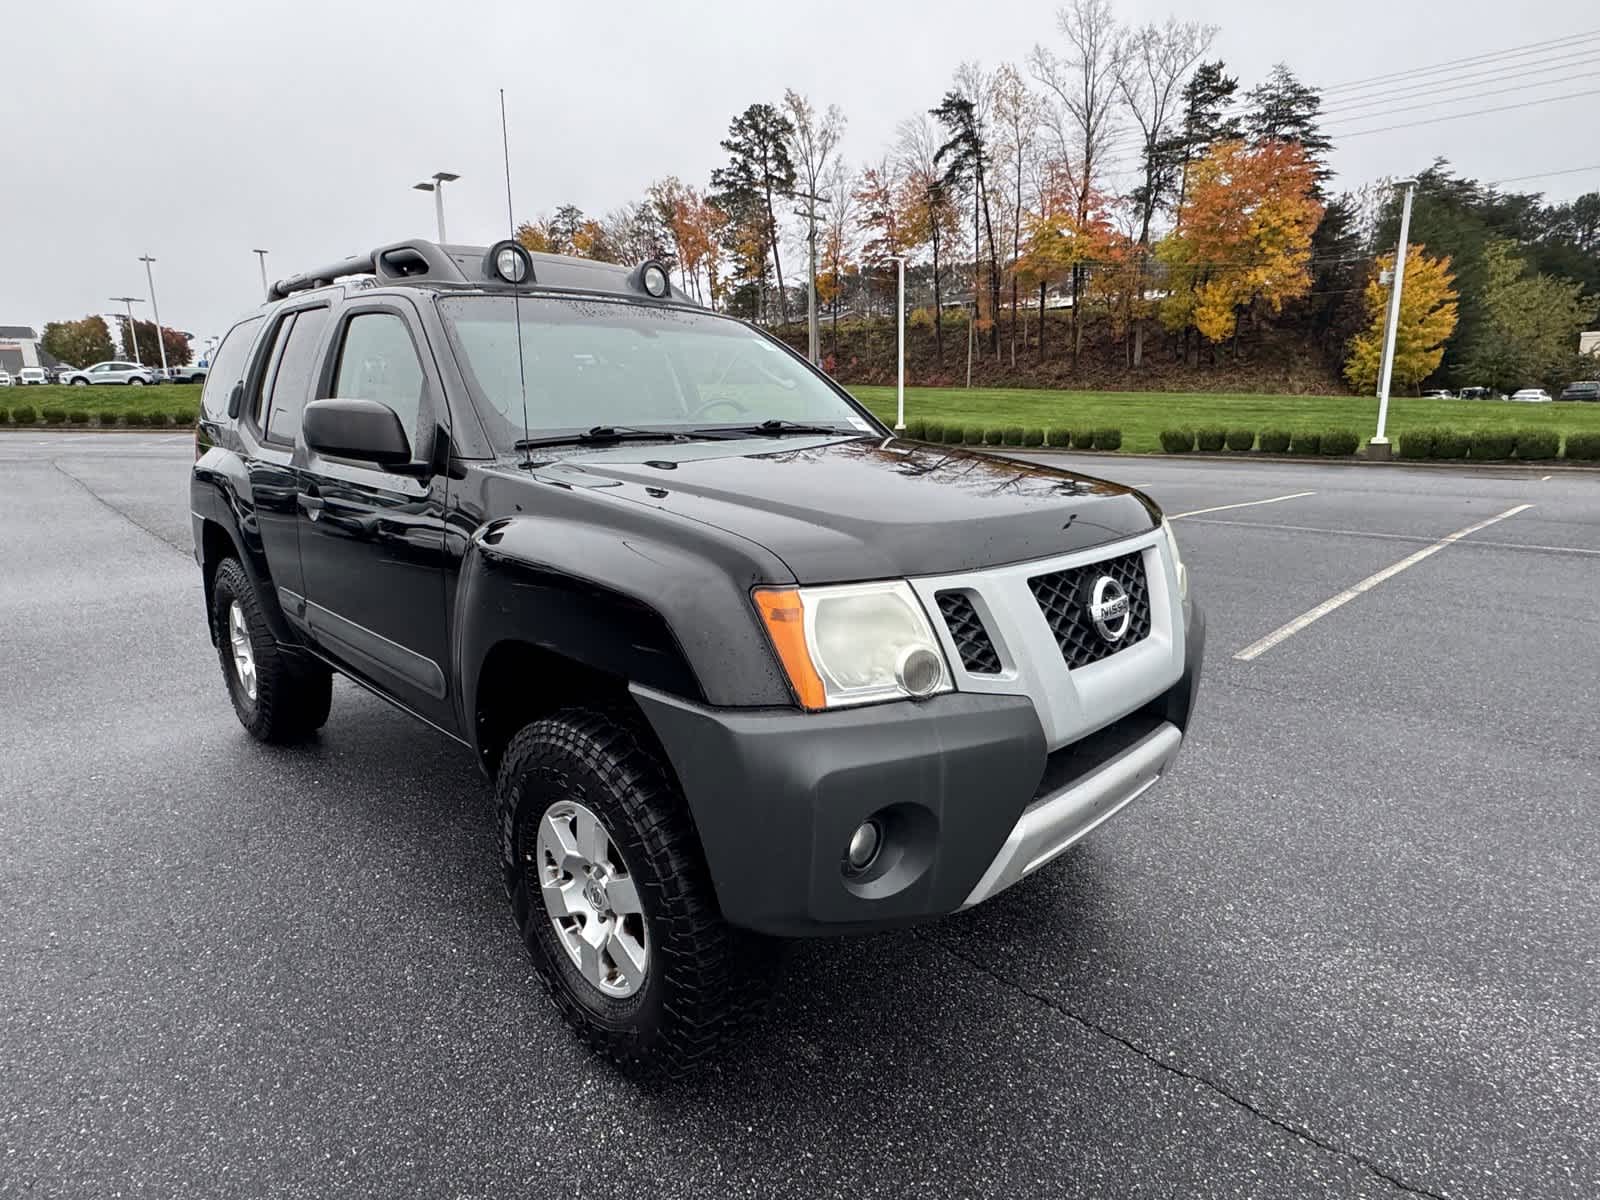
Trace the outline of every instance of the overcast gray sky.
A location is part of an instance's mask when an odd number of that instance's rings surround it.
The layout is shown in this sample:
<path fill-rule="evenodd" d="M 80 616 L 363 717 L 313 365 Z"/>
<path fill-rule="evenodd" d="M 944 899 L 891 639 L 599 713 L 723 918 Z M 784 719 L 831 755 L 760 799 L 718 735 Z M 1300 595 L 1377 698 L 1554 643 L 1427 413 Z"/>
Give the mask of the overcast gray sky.
<path fill-rule="evenodd" d="M 1035 42 L 1058 47 L 1051 0 L 822 0 L 780 5 L 734 0 L 564 4 L 444 0 L 217 2 L 11 1 L 0 86 L 5 151 L 0 179 L 0 323 L 34 324 L 111 310 L 110 295 L 147 295 L 139 254 L 153 253 L 164 322 L 205 338 L 261 300 L 254 247 L 268 247 L 273 278 L 397 238 L 433 234 L 431 199 L 411 185 L 439 169 L 463 175 L 446 193 L 450 240 L 487 243 L 506 231 L 496 89 L 507 88 L 518 218 L 570 201 L 595 214 L 637 197 L 650 180 L 669 174 L 704 185 L 730 117 L 756 99 L 778 102 L 786 86 L 842 108 L 850 121 L 844 150 L 857 163 L 881 152 L 899 120 L 936 104 L 960 59 L 1022 62 Z M 1199 19 L 1222 27 L 1215 48 L 1248 88 L 1281 59 L 1308 81 L 1324 86 L 1586 31 L 1600 25 L 1592 0 L 1545 0 L 1508 7 L 1503 0 L 1254 0 L 1116 0 L 1123 20 Z M 1348 140 L 1335 155 L 1339 184 L 1416 170 L 1441 153 L 1476 178 L 1497 179 L 1600 162 L 1591 119 L 1600 97 L 1592 97 Z M 1597 171 L 1517 183 L 1565 198 L 1600 186 Z M 1571 65 L 1551 69 L 1564 83 L 1526 94 L 1544 96 L 1596 86 Z M 1511 93 L 1443 112 L 1517 102 Z M 1373 121 L 1373 126 L 1440 114 L 1432 109 Z"/>

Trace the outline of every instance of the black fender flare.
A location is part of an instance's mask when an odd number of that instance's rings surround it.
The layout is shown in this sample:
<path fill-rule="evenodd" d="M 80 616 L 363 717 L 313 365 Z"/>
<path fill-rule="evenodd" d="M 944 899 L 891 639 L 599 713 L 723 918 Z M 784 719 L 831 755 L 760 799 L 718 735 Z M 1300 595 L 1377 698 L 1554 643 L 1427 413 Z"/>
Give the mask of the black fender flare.
<path fill-rule="evenodd" d="M 303 645 L 284 615 L 254 517 L 254 505 L 247 476 L 238 457 L 215 447 L 196 462 L 191 481 L 190 502 L 196 560 L 203 572 L 209 629 L 211 582 L 220 557 L 214 553 L 215 539 L 206 537 L 206 525 L 218 527 L 229 541 L 258 597 L 265 618 L 277 642 L 289 648 Z"/>

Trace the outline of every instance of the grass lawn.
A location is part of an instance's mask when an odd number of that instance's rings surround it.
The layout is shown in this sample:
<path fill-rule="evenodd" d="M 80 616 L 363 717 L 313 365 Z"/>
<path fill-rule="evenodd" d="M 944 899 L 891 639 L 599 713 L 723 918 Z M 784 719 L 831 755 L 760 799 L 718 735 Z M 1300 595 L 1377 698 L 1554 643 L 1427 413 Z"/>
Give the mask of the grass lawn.
<path fill-rule="evenodd" d="M 137 413 L 148 419 L 153 414 L 161 416 L 165 425 L 175 413 L 188 417 L 190 424 L 199 407 L 201 386 L 190 384 L 159 384 L 142 386 L 114 385 L 83 386 L 61 385 L 14 386 L 0 389 L 0 410 L 8 413 L 6 424 L 15 424 L 9 414 L 22 406 L 32 407 L 35 414 L 34 424 L 43 424 L 42 408 L 57 408 L 67 412 L 88 412 L 91 426 L 99 422 L 99 413 L 115 413 L 119 418 L 129 413 Z"/>
<path fill-rule="evenodd" d="M 1091 392 L 1012 389 L 907 388 L 906 417 L 966 425 L 1059 428 L 1121 428 L 1124 452 L 1158 452 L 1162 429 L 1209 427 L 1316 432 L 1348 429 L 1365 441 L 1375 429 L 1377 402 L 1374 397 Z M 1428 400 L 1394 396 L 1389 409 L 1388 432 L 1391 437 L 1408 429 L 1442 427 L 1463 431 L 1524 428 L 1557 430 L 1564 434 L 1600 431 L 1600 403 L 1566 402 L 1538 404 L 1486 401 Z M 850 391 L 892 426 L 896 412 L 896 393 L 893 387 L 852 387 Z"/>

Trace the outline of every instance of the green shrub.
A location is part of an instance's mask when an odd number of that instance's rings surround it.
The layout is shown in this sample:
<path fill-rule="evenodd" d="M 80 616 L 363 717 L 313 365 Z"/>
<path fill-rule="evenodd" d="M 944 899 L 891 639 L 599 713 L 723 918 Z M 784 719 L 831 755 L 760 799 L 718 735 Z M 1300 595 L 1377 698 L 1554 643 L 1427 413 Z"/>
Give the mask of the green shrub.
<path fill-rule="evenodd" d="M 1515 445 L 1515 435 L 1511 431 L 1491 430 L 1478 430 L 1468 434 L 1470 457 L 1475 460 L 1503 460 L 1511 458 Z"/>
<path fill-rule="evenodd" d="M 1225 443 L 1228 450 L 1238 452 L 1250 451 L 1254 445 L 1256 436 L 1254 430 L 1232 429 L 1226 432 Z"/>
<path fill-rule="evenodd" d="M 1420 428 L 1406 431 L 1399 435 L 1398 453 L 1401 458 L 1415 460 L 1424 460 L 1436 457 L 1437 441 L 1440 431 L 1434 428 Z"/>
<path fill-rule="evenodd" d="M 1355 454 L 1361 443 L 1359 435 L 1349 430 L 1336 430 L 1323 433 L 1321 440 L 1321 453 L 1326 456 L 1349 456 Z"/>
<path fill-rule="evenodd" d="M 1075 449 L 1084 450 L 1093 449 L 1095 442 L 1095 435 L 1093 430 L 1086 429 L 1073 432 L 1072 445 Z"/>
<path fill-rule="evenodd" d="M 1195 431 L 1184 429 L 1160 431 L 1159 438 L 1163 451 L 1170 453 L 1185 453 L 1193 450 L 1195 445 Z"/>
<path fill-rule="evenodd" d="M 1565 457 L 1570 460 L 1579 461 L 1600 461 L 1600 433 L 1593 432 L 1567 434 L 1565 445 Z"/>
<path fill-rule="evenodd" d="M 87 410 L 73 410 L 68 412 L 68 420 L 71 424 L 78 425 L 87 425 L 91 416 Z"/>
<path fill-rule="evenodd" d="M 1558 458 L 1560 451 L 1560 435 L 1557 431 L 1524 429 L 1514 432 L 1514 449 L 1517 458 L 1527 460 L 1543 460 Z"/>
<path fill-rule="evenodd" d="M 1210 427 L 1196 430 L 1196 446 L 1198 450 L 1205 452 L 1217 452 L 1222 450 L 1226 441 L 1226 431 L 1221 428 Z"/>
<path fill-rule="evenodd" d="M 139 427 L 143 426 L 147 423 L 145 415 L 142 413 L 130 411 L 124 415 L 123 419 L 125 424 L 130 427 Z"/>
<path fill-rule="evenodd" d="M 991 446 L 998 446 L 1002 444 L 1004 431 L 1000 428 L 988 428 L 983 431 L 983 444 Z"/>
<path fill-rule="evenodd" d="M 1043 446 L 1045 439 L 1045 433 L 1043 429 L 1037 428 L 1030 428 L 1024 432 L 1022 444 L 1028 447 L 1034 447 Z"/>
<path fill-rule="evenodd" d="M 1296 455 L 1317 455 L 1321 453 L 1321 434 L 1303 431 L 1295 431 L 1292 436 L 1290 452 Z"/>
<path fill-rule="evenodd" d="M 964 443 L 968 445 L 979 445 L 983 444 L 985 431 L 982 426 L 970 426 L 965 429 Z"/>
<path fill-rule="evenodd" d="M 1045 443 L 1049 446 L 1066 448 L 1072 445 L 1072 430 L 1051 428 L 1045 431 Z"/>
<path fill-rule="evenodd" d="M 12 410 L 11 417 L 13 422 L 18 425 L 32 425 L 36 419 L 35 410 L 29 405 L 23 404 Z"/>
<path fill-rule="evenodd" d="M 10 415 L 8 411 L 4 409 L 0 409 L 0 425 L 8 424 L 10 420 Z"/>
<path fill-rule="evenodd" d="M 1466 457 L 1470 444 L 1468 436 L 1464 433 L 1451 430 L 1439 430 L 1435 440 L 1435 457 L 1442 459 L 1460 459 Z"/>
<path fill-rule="evenodd" d="M 1292 435 L 1288 431 L 1280 430 L 1265 430 L 1260 433 L 1259 440 L 1259 450 L 1264 453 L 1273 454 L 1283 454 L 1287 452 L 1291 444 Z"/>
<path fill-rule="evenodd" d="M 1122 433 L 1120 429 L 1110 428 L 1102 428 L 1094 432 L 1094 444 L 1096 449 L 1106 451 L 1115 451 L 1120 450 L 1122 443 Z"/>
<path fill-rule="evenodd" d="M 41 409 L 41 415 L 45 424 L 55 425 L 64 423 L 66 416 L 65 410 L 57 407 L 46 407 Z"/>
<path fill-rule="evenodd" d="M 1003 444 L 1009 446 L 1019 446 L 1023 444 L 1024 430 L 1021 426 L 1009 426 L 1003 430 Z"/>
<path fill-rule="evenodd" d="M 924 426 L 922 437 L 929 442 L 940 442 L 944 439 L 945 427 L 942 422 L 934 421 L 927 421 Z"/>
<path fill-rule="evenodd" d="M 99 410 L 96 414 L 97 423 L 102 426 L 115 426 L 119 420 L 120 414 L 114 410 Z"/>
<path fill-rule="evenodd" d="M 922 419 L 912 419 L 906 423 L 904 435 L 907 439 L 922 440 L 926 433 L 926 421 Z"/>

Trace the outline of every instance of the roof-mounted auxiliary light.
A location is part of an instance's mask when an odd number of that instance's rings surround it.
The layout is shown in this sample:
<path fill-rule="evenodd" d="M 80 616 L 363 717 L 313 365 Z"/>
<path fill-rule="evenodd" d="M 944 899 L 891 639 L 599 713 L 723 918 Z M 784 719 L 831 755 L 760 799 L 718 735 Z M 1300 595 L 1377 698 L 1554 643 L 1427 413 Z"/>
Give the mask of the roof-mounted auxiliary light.
<path fill-rule="evenodd" d="M 665 267 L 657 261 L 647 261 L 639 267 L 638 279 L 645 292 L 653 298 L 662 299 L 670 294 L 670 279 Z"/>
<path fill-rule="evenodd" d="M 531 257 L 525 248 L 513 240 L 504 240 L 491 247 L 486 257 L 485 274 L 513 285 L 528 283 L 534 279 Z"/>

